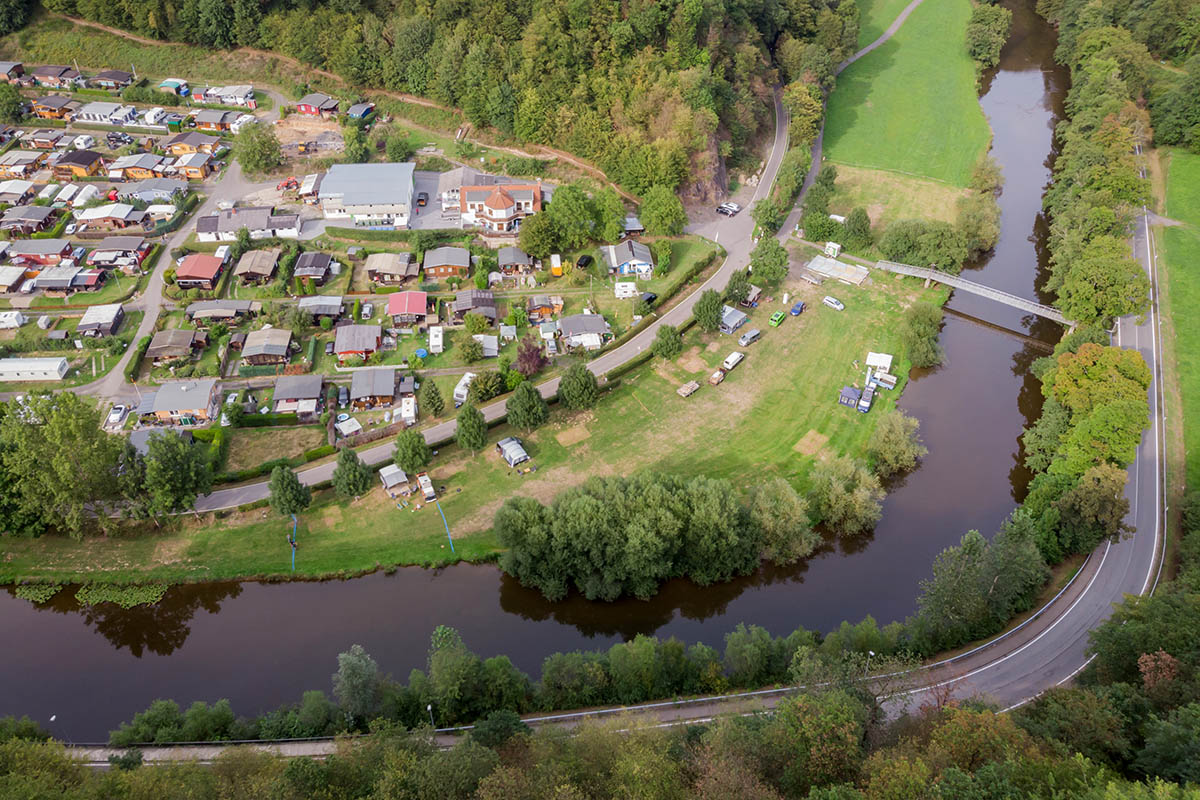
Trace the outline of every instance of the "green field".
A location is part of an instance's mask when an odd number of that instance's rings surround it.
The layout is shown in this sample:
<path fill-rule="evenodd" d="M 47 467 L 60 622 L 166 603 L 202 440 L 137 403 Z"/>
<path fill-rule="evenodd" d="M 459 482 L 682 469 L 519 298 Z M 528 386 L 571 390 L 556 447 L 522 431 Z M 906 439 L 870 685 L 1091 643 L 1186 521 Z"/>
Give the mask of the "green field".
<path fill-rule="evenodd" d="M 858 47 L 863 47 L 876 40 L 896 18 L 911 0 L 857 0 L 860 13 L 860 27 L 858 39 Z"/>
<path fill-rule="evenodd" d="M 1184 447 L 1188 454 L 1186 465 L 1187 485 L 1194 488 L 1200 481 L 1200 324 L 1194 312 L 1200 304 L 1200 156 L 1181 150 L 1172 150 L 1169 156 L 1165 214 L 1184 225 L 1163 228 L 1161 237 L 1167 264 L 1169 327 L 1175 334 L 1174 349 L 1182 407 Z"/>
<path fill-rule="evenodd" d="M 991 134 L 977 99 L 974 66 L 965 50 L 965 28 L 971 9 L 969 0 L 927 0 L 917 8 L 891 40 L 844 71 L 829 99 L 824 141 L 825 156 L 834 162 L 861 167 L 889 170 L 945 182 L 957 186 L 966 186 L 976 161 L 986 148 Z"/>
<path fill-rule="evenodd" d="M 836 405 L 839 387 L 863 380 L 862 363 L 869 349 L 896 354 L 899 374 L 908 373 L 896 323 L 900 310 L 922 291 L 917 283 L 889 279 L 867 288 L 788 285 L 789 303 L 799 296 L 809 303 L 809 311 L 772 329 L 766 324 L 770 314 L 782 307 L 781 296 L 761 304 L 748 324 L 765 332 L 760 342 L 740 349 L 733 337 L 688 332 L 682 357 L 671 363 L 655 360 L 626 374 L 593 411 L 570 414 L 555 410 L 548 424 L 524 439 L 537 472 L 512 471 L 489 449 L 473 457 L 452 446 L 442 447 L 429 472 L 443 492 L 441 504 L 455 539 L 456 554 L 451 556 L 440 517 L 433 508 L 398 508 L 377 489 L 357 502 L 335 502 L 325 494 L 300 520 L 297 574 L 307 576 L 354 573 L 397 564 L 434 564 L 460 558 L 480 559 L 496 551 L 490 527 L 495 511 L 508 496 L 527 495 L 546 501 L 593 475 L 614 475 L 649 469 L 727 478 L 742 492 L 773 476 L 782 476 L 804 489 L 813 460 L 838 453 L 860 454 L 877 420 L 896 403 L 900 391 L 879 393 L 875 408 L 867 416 Z M 204 515 L 175 522 L 166 532 L 147 526 L 142 532 L 80 543 L 57 537 L 10 541 L 0 569 L 0 582 L 32 578 L 67 580 L 197 580 L 290 574 L 290 551 L 283 543 L 285 523 L 265 508 L 223 516 Z M 733 349 L 745 350 L 748 358 L 718 387 L 705 380 Z M 821 306 L 818 299 L 830 290 L 847 305 L 840 313 Z M 675 388 L 693 379 L 703 386 L 689 399 L 678 397 Z M 514 432 L 502 425 L 491 432 L 492 441 Z M 924 293 L 941 301 L 945 293 L 937 288 Z M 455 377 L 438 379 L 448 389 Z"/>

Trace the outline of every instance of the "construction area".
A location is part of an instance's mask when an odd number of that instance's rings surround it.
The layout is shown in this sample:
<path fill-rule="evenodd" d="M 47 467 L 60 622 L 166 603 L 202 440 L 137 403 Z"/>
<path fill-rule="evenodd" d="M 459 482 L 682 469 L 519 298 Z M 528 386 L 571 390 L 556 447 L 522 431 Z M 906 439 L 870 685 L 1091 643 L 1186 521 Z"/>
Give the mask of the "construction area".
<path fill-rule="evenodd" d="M 314 155 L 341 152 L 344 148 L 344 140 L 336 121 L 294 113 L 274 123 L 276 135 L 280 142 L 283 155 L 288 158 L 302 158 Z"/>

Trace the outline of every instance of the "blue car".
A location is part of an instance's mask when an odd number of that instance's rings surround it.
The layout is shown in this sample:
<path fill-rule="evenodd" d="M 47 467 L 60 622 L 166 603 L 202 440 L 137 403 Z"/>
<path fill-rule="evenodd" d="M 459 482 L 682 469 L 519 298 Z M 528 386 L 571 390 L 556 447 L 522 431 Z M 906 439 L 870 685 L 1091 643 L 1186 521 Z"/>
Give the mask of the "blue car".
<path fill-rule="evenodd" d="M 802 301 L 798 301 L 790 310 L 791 316 L 798 316 L 803 313 L 807 305 Z"/>

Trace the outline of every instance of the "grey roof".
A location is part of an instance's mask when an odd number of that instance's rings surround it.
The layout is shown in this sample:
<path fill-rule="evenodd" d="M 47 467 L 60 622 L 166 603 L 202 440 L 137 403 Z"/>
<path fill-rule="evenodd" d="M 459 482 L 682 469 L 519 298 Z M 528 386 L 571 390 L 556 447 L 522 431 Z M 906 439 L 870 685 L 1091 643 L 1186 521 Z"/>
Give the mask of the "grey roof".
<path fill-rule="evenodd" d="M 318 197 L 322 200 L 337 198 L 346 206 L 381 205 L 410 205 L 412 196 L 414 164 L 410 162 L 397 163 L 351 164 L 334 164 L 321 181 Z"/>
<path fill-rule="evenodd" d="M 60 266 L 46 269 L 41 271 L 36 278 L 36 284 L 38 288 L 66 289 L 70 287 L 75 278 L 83 269 L 76 267 L 64 267 Z"/>
<path fill-rule="evenodd" d="M 362 369 L 353 372 L 349 398 L 353 399 L 381 396 L 394 396 L 395 390 L 395 368 L 378 368 L 376 369 Z"/>
<path fill-rule="evenodd" d="M 301 253 L 296 260 L 293 273 L 294 277 L 322 277 L 329 271 L 332 260 L 330 254 L 312 251 Z"/>
<path fill-rule="evenodd" d="M 218 124 L 231 122 L 239 116 L 241 112 L 208 109 L 200 111 L 194 116 L 197 123 L 214 123 Z"/>
<path fill-rule="evenodd" d="M 260 250 L 250 250 L 241 257 L 234 271 L 235 276 L 248 274 L 268 277 L 273 274 L 281 252 L 280 247 Z"/>
<path fill-rule="evenodd" d="M 601 248 L 609 267 L 614 269 L 624 263 L 636 260 L 653 264 L 653 258 L 649 247 L 643 243 L 627 240 L 619 244 Z"/>
<path fill-rule="evenodd" d="M 167 198 L 177 193 L 181 194 L 187 192 L 188 186 L 187 181 L 170 178 L 160 178 L 156 177 L 124 185 L 118 189 L 118 195 L 123 198 L 138 197 L 142 198 L 151 197 L 160 197 Z"/>
<path fill-rule="evenodd" d="M 242 358 L 259 355 L 286 356 L 292 339 L 292 334 L 290 330 L 283 328 L 263 328 L 247 334 L 242 353 Z"/>
<path fill-rule="evenodd" d="M 301 311 L 316 315 L 337 315 L 341 314 L 342 296 L 307 296 L 300 298 L 298 306 Z"/>
<path fill-rule="evenodd" d="M 304 96 L 298 101 L 297 105 L 310 105 L 323 110 L 331 109 L 337 107 L 338 101 L 326 94 L 318 92 L 314 92 Z"/>
<path fill-rule="evenodd" d="M 47 255 L 59 253 L 70 246 L 70 241 L 63 239 L 31 239 L 12 242 L 7 252 L 10 258 L 21 255 Z"/>
<path fill-rule="evenodd" d="M 54 213 L 54 209 L 49 207 L 35 206 L 18 206 L 7 209 L 3 214 L 2 221 L 6 223 L 19 222 L 32 222 L 39 223 L 43 222 Z"/>
<path fill-rule="evenodd" d="M 149 439 L 153 436 L 164 436 L 170 434 L 174 434 L 190 444 L 193 439 L 192 431 L 172 426 L 169 427 L 145 428 L 133 431 L 129 434 L 129 441 L 138 453 L 144 456 L 148 454 Z M 141 406 L 137 411 L 141 412 Z"/>
<path fill-rule="evenodd" d="M 266 230 L 294 228 L 298 226 L 298 214 L 274 214 L 272 207 L 246 207 L 222 210 L 198 218 L 196 229 L 198 233 L 235 233 L 244 227 L 250 230 Z"/>
<path fill-rule="evenodd" d="M 514 466 L 530 459 L 520 440 L 514 437 L 508 437 L 497 442 L 497 446 L 507 463 Z"/>
<path fill-rule="evenodd" d="M 470 254 L 467 248 L 446 246 L 427 251 L 424 256 L 424 269 L 432 267 L 447 266 L 470 267 Z"/>
<path fill-rule="evenodd" d="M 277 379 L 273 393 L 273 402 L 292 400 L 316 399 L 321 396 L 323 381 L 323 375 L 299 375 L 297 376 L 284 376 Z"/>
<path fill-rule="evenodd" d="M 220 141 L 219 137 L 214 136 L 196 131 L 190 131 L 176 135 L 162 144 L 164 148 L 179 144 L 189 144 L 193 146 L 211 145 Z"/>
<path fill-rule="evenodd" d="M 746 314 L 728 305 L 722 306 L 721 325 L 728 328 L 734 328 L 744 323 L 749 318 Z"/>
<path fill-rule="evenodd" d="M 103 251 L 112 250 L 131 251 L 140 249 L 145 242 L 144 237 L 124 235 L 125 236 L 111 236 L 101 240 L 94 249 Z"/>
<path fill-rule="evenodd" d="M 167 329 L 156 333 L 146 351 L 145 355 L 152 360 L 165 357 L 176 357 L 189 355 L 197 332 L 189 329 Z"/>
<path fill-rule="evenodd" d="M 357 103 L 351 106 L 350 107 L 347 112 L 350 116 L 364 116 L 373 108 L 374 104 L 362 102 L 364 103 Z"/>
<path fill-rule="evenodd" d="M 100 153 L 90 150 L 72 150 L 63 154 L 56 164 L 56 166 L 89 166 L 102 158 Z"/>
<path fill-rule="evenodd" d="M 411 375 L 407 375 L 400 377 L 396 391 L 399 394 L 413 394 L 415 391 L 415 378 Z"/>
<path fill-rule="evenodd" d="M 88 307 L 77 326 L 77 330 L 86 330 L 94 328 L 109 328 L 114 325 L 118 317 L 122 312 L 122 306 L 118 303 L 110 304 L 96 305 Z"/>
<path fill-rule="evenodd" d="M 106 80 L 120 82 L 131 81 L 134 77 L 132 73 L 119 70 L 105 70 L 95 75 L 92 80 L 97 81 Z"/>
<path fill-rule="evenodd" d="M 205 379 L 192 381 L 175 381 L 162 384 L 154 397 L 153 411 L 165 411 L 188 410 L 207 407 L 209 400 L 217 383 L 217 379 Z"/>
<path fill-rule="evenodd" d="M 255 310 L 253 301 L 229 300 L 207 300 L 193 302 L 187 306 L 186 313 L 188 317 L 233 316 L 240 313 L 248 313 Z"/>
<path fill-rule="evenodd" d="M 628 216 L 624 218 L 623 225 L 625 231 L 630 232 L 644 231 L 644 226 L 637 216 Z"/>
<path fill-rule="evenodd" d="M 487 310 L 491 310 L 491 317 L 495 316 L 496 303 L 493 292 L 487 290 L 471 289 L 458 292 L 452 308 L 455 313 L 475 311 L 486 314 Z"/>
<path fill-rule="evenodd" d="M 475 334 L 471 337 L 476 341 L 480 343 L 483 355 L 486 358 L 496 357 L 499 353 L 499 338 L 495 335 Z"/>
<path fill-rule="evenodd" d="M 60 109 L 65 107 L 72 102 L 72 98 L 62 95 L 48 95 L 36 99 L 35 104 L 45 106 L 51 108 Z"/>
<path fill-rule="evenodd" d="M 165 160 L 163 157 L 152 153 L 136 153 L 129 155 L 120 157 L 112 161 L 108 166 L 110 171 L 132 168 L 153 169 L 162 165 Z"/>
<path fill-rule="evenodd" d="M 518 247 L 509 246 L 498 249 L 498 264 L 502 266 L 508 264 L 517 264 L 527 266 L 532 265 L 532 258 Z"/>
<path fill-rule="evenodd" d="M 407 252 L 399 253 L 374 253 L 368 256 L 365 261 L 365 266 L 368 273 L 374 272 L 389 275 L 394 275 L 410 277 L 415 277 L 418 273 L 418 266 L 412 253 Z"/>
<path fill-rule="evenodd" d="M 381 326 L 373 325 L 351 324 L 337 328 L 335 338 L 335 352 L 361 352 L 372 351 L 376 348 L 381 337 Z"/>
<path fill-rule="evenodd" d="M 596 314 L 577 314 L 562 317 L 558 322 L 558 329 L 565 338 L 590 333 L 601 334 L 610 333 L 610 327 L 602 315 Z"/>
<path fill-rule="evenodd" d="M 379 471 L 379 476 L 384 487 L 389 489 L 397 485 L 408 483 L 409 480 L 405 472 L 398 466 L 393 463 L 385 466 Z"/>

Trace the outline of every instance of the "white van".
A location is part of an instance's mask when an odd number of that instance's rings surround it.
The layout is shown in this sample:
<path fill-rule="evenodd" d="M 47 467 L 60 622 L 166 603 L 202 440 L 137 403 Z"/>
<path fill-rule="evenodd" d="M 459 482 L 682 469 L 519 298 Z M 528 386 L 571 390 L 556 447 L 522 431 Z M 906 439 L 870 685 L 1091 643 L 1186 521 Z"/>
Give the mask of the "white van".
<path fill-rule="evenodd" d="M 735 351 L 725 358 L 722 364 L 722 368 L 727 372 L 733 369 L 744 360 L 745 354 L 739 351 Z"/>

